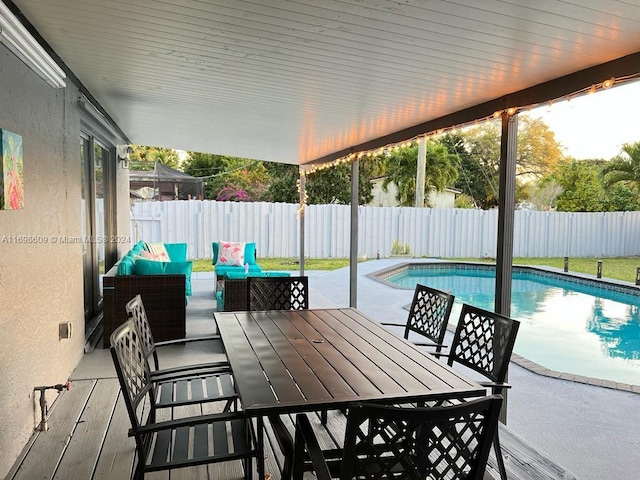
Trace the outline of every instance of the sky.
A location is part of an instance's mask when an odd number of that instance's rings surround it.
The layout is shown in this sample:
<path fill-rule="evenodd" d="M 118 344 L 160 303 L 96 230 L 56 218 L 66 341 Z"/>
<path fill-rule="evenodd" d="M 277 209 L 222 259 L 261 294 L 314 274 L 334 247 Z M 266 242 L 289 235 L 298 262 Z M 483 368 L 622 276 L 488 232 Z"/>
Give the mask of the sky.
<path fill-rule="evenodd" d="M 640 105 L 640 82 L 633 82 L 624 85 L 616 86 L 608 90 L 600 90 L 592 95 L 584 95 L 574 99 L 555 102 L 550 106 L 546 105 L 531 110 L 530 115 L 541 117 L 555 134 L 556 138 L 565 148 L 565 153 L 577 159 L 592 159 L 596 158 L 609 159 L 619 154 L 622 144 L 640 142 L 640 123 L 639 119 Z"/>

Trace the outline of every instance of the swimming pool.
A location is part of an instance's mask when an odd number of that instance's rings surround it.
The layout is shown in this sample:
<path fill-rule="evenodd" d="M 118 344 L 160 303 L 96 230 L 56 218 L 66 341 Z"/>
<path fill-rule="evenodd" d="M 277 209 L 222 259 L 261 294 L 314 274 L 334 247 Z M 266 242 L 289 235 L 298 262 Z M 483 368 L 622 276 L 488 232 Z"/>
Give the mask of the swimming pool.
<path fill-rule="evenodd" d="M 513 267 L 511 317 L 521 322 L 514 352 L 552 370 L 636 385 L 640 385 L 640 289 L 526 267 Z M 458 307 L 452 314 L 452 322 L 456 320 L 460 305 L 464 302 L 489 310 L 494 310 L 495 267 L 486 265 L 444 263 L 440 264 L 410 264 L 383 277 L 387 281 L 404 288 L 415 289 L 416 282 L 454 293 Z"/>

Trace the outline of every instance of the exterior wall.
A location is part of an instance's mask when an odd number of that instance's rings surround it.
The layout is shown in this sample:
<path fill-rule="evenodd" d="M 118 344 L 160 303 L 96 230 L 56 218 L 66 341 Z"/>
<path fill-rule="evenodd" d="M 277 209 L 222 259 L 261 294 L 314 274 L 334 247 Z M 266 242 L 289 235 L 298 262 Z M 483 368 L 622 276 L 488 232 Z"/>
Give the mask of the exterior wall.
<path fill-rule="evenodd" d="M 438 192 L 435 190 L 431 190 L 430 194 L 429 192 L 428 203 L 434 208 L 454 208 L 456 196 L 456 192 L 450 190 L 446 190 L 442 192 Z"/>
<path fill-rule="evenodd" d="M 372 191 L 373 198 L 367 205 L 377 207 L 397 207 L 398 203 L 396 199 L 397 187 L 395 183 L 390 183 L 386 191 L 382 188 L 383 178 L 372 179 L 373 186 Z M 434 208 L 454 208 L 456 195 L 456 191 L 448 189 L 442 192 L 438 192 L 433 188 L 428 194 L 427 203 Z"/>
<path fill-rule="evenodd" d="M 34 386 L 64 383 L 80 360 L 85 344 L 84 325 L 82 247 L 80 243 L 63 243 L 58 240 L 67 237 L 82 237 L 81 218 L 80 116 L 78 108 L 78 89 L 68 81 L 66 89 L 52 89 L 0 43 L 0 127 L 23 136 L 25 207 L 21 210 L 0 210 L 0 360 L 0 384 L 3 388 L 0 399 L 0 478 L 4 478 L 21 452 L 40 420 L 39 396 L 33 392 Z M 120 212 L 124 211 L 124 218 L 120 220 L 121 234 L 129 235 L 128 169 L 117 175 L 125 179 L 118 195 L 124 195 L 124 201 L 118 202 Z M 58 324 L 64 321 L 72 322 L 72 335 L 70 339 L 59 340 Z M 58 393 L 52 392 L 46 396 L 51 403 Z"/>

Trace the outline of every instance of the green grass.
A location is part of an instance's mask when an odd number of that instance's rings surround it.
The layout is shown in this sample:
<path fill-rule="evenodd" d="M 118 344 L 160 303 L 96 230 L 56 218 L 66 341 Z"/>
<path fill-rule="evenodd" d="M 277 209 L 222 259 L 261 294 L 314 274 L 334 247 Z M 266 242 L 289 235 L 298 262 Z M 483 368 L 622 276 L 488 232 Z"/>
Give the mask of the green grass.
<path fill-rule="evenodd" d="M 597 260 L 603 261 L 602 276 L 630 282 L 635 282 L 636 274 L 636 269 L 640 264 L 640 257 L 613 257 L 611 258 L 569 258 L 569 272 L 575 272 L 596 275 L 597 271 Z M 563 269 L 565 259 L 557 257 L 555 258 L 514 258 L 513 265 L 548 266 Z M 489 260 L 473 258 L 460 258 L 455 261 L 470 261 L 490 263 L 495 263 L 495 260 Z"/>
<path fill-rule="evenodd" d="M 294 271 L 299 269 L 298 259 L 288 258 L 260 258 L 258 262 L 262 269 L 268 271 L 276 271 L 280 270 L 287 271 Z M 349 265 L 349 258 L 328 258 L 326 259 L 305 259 L 305 270 L 333 270 L 344 267 Z M 210 259 L 198 259 L 193 261 L 193 271 L 198 272 L 213 271 L 213 266 Z"/>
<path fill-rule="evenodd" d="M 596 275 L 597 261 L 603 260 L 603 277 L 611 278 L 635 283 L 636 269 L 640 264 L 640 257 L 616 257 L 614 258 L 569 258 L 569 271 Z M 305 270 L 335 270 L 349 265 L 349 258 L 330 258 L 328 259 L 305 259 Z M 276 270 L 293 271 L 298 270 L 298 260 L 291 258 L 260 258 L 259 263 L 263 270 Z M 562 269 L 564 264 L 564 258 L 514 258 L 514 265 L 532 265 L 556 267 Z M 210 259 L 194 259 L 193 272 L 213 271 L 213 266 Z M 458 258 L 450 260 L 494 263 L 494 260 L 471 258 Z"/>

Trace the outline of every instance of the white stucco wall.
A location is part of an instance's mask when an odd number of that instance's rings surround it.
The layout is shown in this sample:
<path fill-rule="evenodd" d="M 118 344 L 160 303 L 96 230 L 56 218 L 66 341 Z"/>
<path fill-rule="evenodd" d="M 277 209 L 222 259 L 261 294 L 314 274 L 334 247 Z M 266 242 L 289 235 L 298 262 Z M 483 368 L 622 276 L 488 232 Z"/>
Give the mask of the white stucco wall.
<path fill-rule="evenodd" d="M 68 81 L 65 89 L 52 89 L 0 43 L 0 127 L 23 136 L 25 208 L 19 210 L 0 210 L 0 384 L 3 390 L 0 399 L 0 478 L 4 478 L 26 444 L 40 419 L 38 396 L 33 393 L 34 386 L 64 383 L 83 355 L 84 335 L 83 283 L 81 243 L 59 243 L 61 237 L 81 237 L 81 215 L 80 124 L 78 106 L 78 89 Z M 71 339 L 59 340 L 58 324 L 64 321 L 72 322 L 73 330 Z M 129 235 L 128 192 L 119 205 L 124 205 L 123 235 Z M 57 394 L 51 393 L 47 397 L 51 402 Z M 118 177 L 126 176 L 124 170 Z"/>
<path fill-rule="evenodd" d="M 373 180 L 372 199 L 367 205 L 381 207 L 394 207 L 399 205 L 396 199 L 398 189 L 394 183 L 390 183 L 386 191 L 382 188 L 383 178 L 377 178 Z M 433 188 L 428 194 L 428 202 L 432 208 L 454 208 L 456 195 L 456 191 L 448 189 L 442 192 L 438 192 Z"/>

